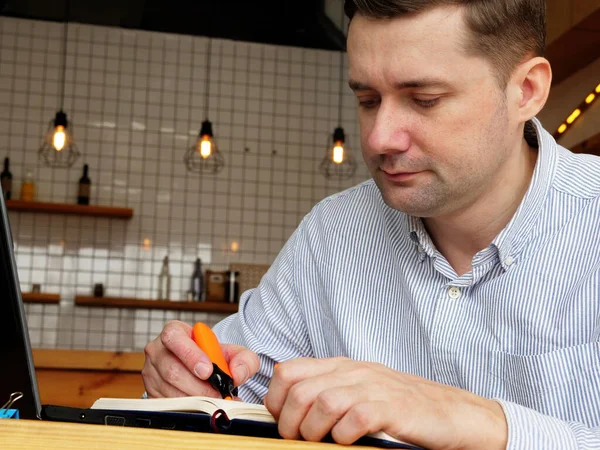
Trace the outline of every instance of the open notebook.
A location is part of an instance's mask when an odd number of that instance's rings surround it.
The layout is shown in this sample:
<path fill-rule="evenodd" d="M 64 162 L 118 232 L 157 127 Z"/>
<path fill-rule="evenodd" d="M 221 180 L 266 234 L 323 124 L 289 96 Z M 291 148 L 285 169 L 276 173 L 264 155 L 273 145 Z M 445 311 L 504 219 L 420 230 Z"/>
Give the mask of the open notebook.
<path fill-rule="evenodd" d="M 141 411 L 157 413 L 192 413 L 211 416 L 212 418 L 219 417 L 219 429 L 214 431 L 226 432 L 231 430 L 234 434 L 245 434 L 263 437 L 273 437 L 277 429 L 276 421 L 267 409 L 262 405 L 205 397 L 192 396 L 190 397 L 150 399 L 101 398 L 92 405 L 91 410 L 130 411 Z M 357 443 L 364 445 L 372 445 L 391 448 L 400 448 L 416 450 L 421 448 L 398 440 L 383 432 L 378 432 L 367 435 Z M 248 425 L 249 423 L 260 424 L 260 427 L 244 427 L 239 433 L 235 432 L 236 422 Z M 255 430 L 255 432 L 247 433 L 243 430 Z M 215 425 L 215 419 L 211 424 Z M 269 433 L 265 433 L 268 429 Z"/>

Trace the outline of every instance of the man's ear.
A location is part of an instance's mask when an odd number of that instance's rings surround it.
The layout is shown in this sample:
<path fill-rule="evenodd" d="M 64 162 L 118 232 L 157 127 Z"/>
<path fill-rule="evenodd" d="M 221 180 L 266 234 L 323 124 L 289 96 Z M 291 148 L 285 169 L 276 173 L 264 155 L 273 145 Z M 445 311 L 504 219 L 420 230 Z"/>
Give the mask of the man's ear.
<path fill-rule="evenodd" d="M 548 60 L 542 57 L 535 57 L 520 64 L 514 72 L 509 82 L 515 95 L 517 113 L 519 122 L 525 122 L 536 116 L 543 108 L 547 100 L 551 86 L 552 76 L 552 72 L 550 64 Z"/>

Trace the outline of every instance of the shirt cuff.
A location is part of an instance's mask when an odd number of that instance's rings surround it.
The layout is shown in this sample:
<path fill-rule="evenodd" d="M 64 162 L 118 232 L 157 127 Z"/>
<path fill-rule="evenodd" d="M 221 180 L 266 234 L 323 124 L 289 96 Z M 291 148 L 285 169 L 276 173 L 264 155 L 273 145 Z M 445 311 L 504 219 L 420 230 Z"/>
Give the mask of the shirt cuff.
<path fill-rule="evenodd" d="M 147 399 L 148 397 L 148 395 L 146 391 L 142 394 L 142 398 L 141 396 L 142 399 Z"/>
<path fill-rule="evenodd" d="M 577 440 L 573 430 L 568 423 L 556 418 L 542 414 L 536 411 L 517 404 L 500 399 L 493 399 L 501 405 L 504 411 L 508 425 L 508 442 L 506 450 L 538 449 L 553 450 L 578 450 Z"/>

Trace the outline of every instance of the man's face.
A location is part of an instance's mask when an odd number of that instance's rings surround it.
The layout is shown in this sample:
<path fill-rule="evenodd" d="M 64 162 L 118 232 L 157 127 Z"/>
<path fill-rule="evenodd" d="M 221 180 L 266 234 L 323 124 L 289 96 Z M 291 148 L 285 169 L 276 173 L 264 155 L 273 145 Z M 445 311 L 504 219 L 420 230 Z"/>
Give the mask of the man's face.
<path fill-rule="evenodd" d="M 386 203 L 391 207 L 419 217 L 433 217 L 455 213 L 473 204 L 502 181 L 502 167 L 515 147 L 517 127 L 510 125 L 504 94 L 494 75 L 494 69 L 486 59 L 466 53 L 467 31 L 459 7 L 439 7 L 424 12 L 391 19 L 373 19 L 358 15 L 352 19 L 348 36 L 349 79 L 359 102 L 359 118 L 363 157 Z"/>

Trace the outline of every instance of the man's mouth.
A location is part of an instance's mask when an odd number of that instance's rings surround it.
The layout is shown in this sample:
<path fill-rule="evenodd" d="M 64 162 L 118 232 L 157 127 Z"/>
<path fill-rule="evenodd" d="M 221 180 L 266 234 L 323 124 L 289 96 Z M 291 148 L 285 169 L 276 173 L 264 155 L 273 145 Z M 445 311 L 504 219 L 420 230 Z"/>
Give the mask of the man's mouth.
<path fill-rule="evenodd" d="M 410 172 L 406 171 L 402 171 L 388 170 L 380 169 L 381 171 L 388 180 L 396 182 L 400 182 L 407 181 L 413 178 L 421 172 L 419 171 L 412 171 Z"/>

